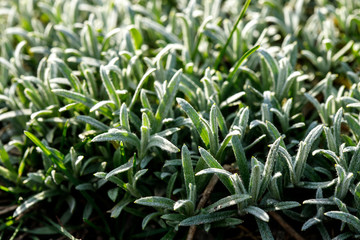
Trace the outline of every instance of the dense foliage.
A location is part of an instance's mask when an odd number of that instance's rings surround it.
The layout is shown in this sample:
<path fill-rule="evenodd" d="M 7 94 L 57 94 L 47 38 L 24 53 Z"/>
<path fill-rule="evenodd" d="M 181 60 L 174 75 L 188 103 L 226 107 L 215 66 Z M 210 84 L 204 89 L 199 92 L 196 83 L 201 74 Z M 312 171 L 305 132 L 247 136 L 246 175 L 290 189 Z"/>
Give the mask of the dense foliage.
<path fill-rule="evenodd" d="M 360 118 L 360 0 L 262 0 L 256 1 L 220 0 L 68 0 L 5 0 L 0 3 L 0 239 L 45 239 L 61 237 L 91 239 L 98 235 L 104 239 L 190 239 L 205 236 L 220 239 L 247 235 L 272 240 L 284 218 L 299 235 L 328 239 L 352 239 L 360 237 Z"/>

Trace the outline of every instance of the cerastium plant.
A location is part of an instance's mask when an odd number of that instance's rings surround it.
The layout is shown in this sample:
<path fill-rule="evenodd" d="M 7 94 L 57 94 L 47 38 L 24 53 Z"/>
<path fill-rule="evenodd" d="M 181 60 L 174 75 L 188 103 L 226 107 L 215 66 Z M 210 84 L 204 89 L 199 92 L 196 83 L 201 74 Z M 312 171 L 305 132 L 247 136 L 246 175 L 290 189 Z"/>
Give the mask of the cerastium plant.
<path fill-rule="evenodd" d="M 360 164 L 360 72 L 360 20 L 359 2 L 355 0 L 318 1 L 298 0 L 235 1 L 231 0 L 134 1 L 44 0 L 7 0 L 0 3 L 0 239 L 23 239 L 54 238 L 85 239 L 97 237 L 109 239 L 196 239 L 200 238 L 233 239 L 251 233 L 251 238 L 274 239 L 283 236 L 290 238 L 357 239 L 360 235 Z"/>

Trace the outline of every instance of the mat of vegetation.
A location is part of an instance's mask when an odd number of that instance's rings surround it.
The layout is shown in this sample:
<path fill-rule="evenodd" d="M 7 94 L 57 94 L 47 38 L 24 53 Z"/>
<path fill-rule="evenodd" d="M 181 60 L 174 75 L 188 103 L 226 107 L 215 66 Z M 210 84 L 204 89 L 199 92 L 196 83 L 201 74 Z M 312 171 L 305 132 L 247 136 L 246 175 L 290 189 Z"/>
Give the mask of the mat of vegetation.
<path fill-rule="evenodd" d="M 360 119 L 360 1 L 356 0 L 251 0 L 109 0 L 5 0 L 0 3 L 0 239 L 239 239 L 287 239 L 291 237 L 297 239 L 354 239 L 360 237 Z"/>

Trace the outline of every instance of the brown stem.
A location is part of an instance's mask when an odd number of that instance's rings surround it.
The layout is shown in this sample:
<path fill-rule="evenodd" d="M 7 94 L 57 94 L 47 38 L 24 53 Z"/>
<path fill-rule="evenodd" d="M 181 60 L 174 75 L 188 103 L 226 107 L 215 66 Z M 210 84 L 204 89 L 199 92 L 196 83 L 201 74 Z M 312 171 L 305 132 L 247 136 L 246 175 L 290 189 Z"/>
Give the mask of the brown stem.
<path fill-rule="evenodd" d="M 209 198 L 211 193 L 213 190 L 215 186 L 218 181 L 218 178 L 215 174 L 211 179 L 209 183 L 205 189 L 200 200 L 198 205 L 197 206 L 196 210 L 199 210 L 204 207 Z M 186 239 L 188 240 L 192 240 L 194 238 L 196 231 L 196 225 L 192 225 L 189 229 L 188 234 Z"/>
<path fill-rule="evenodd" d="M 269 215 L 277 221 L 290 236 L 297 240 L 306 240 L 298 233 L 287 223 L 284 220 L 280 215 L 275 212 L 269 212 Z"/>

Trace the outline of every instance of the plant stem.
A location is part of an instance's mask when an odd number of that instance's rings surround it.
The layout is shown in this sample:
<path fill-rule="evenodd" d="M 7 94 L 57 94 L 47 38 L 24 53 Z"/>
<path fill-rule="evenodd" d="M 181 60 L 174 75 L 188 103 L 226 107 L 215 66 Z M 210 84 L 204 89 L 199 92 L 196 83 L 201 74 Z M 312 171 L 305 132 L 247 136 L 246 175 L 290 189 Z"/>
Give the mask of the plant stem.
<path fill-rule="evenodd" d="M 224 56 L 226 49 L 229 44 L 234 33 L 235 32 L 240 21 L 244 16 L 247 9 L 251 1 L 252 0 L 247 0 L 241 11 L 241 12 L 235 23 L 229 36 L 225 44 L 221 50 L 221 51 L 216 60 L 214 65 L 214 69 L 217 70 L 218 67 L 223 56 Z"/>

